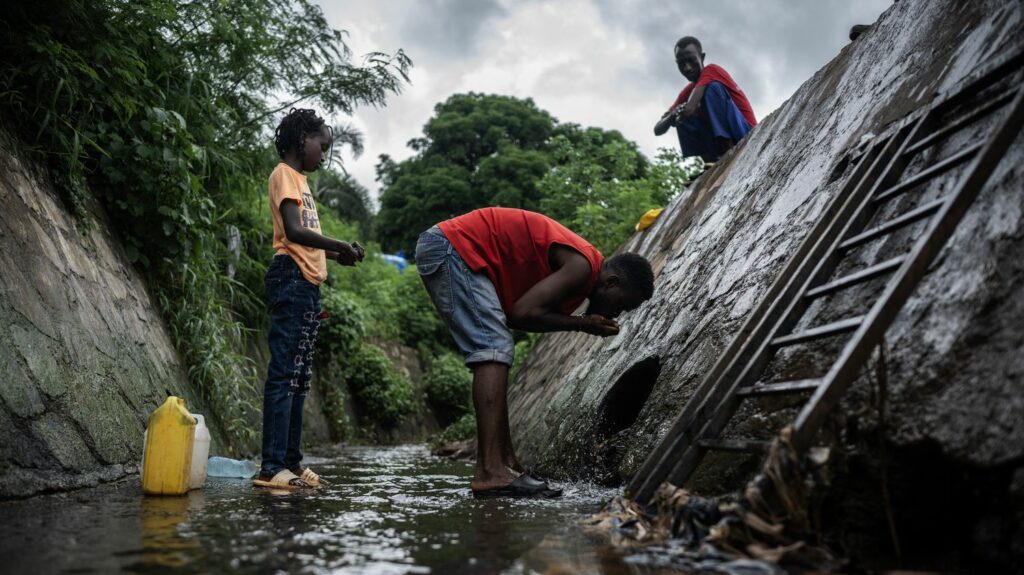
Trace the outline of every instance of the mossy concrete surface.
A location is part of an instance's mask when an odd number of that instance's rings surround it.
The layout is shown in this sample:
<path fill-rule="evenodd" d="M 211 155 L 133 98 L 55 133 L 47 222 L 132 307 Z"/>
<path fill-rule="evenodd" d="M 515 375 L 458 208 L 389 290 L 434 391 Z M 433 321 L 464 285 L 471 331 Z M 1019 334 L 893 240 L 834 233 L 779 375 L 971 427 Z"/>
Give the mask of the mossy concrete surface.
<path fill-rule="evenodd" d="M 0 311 L 0 474 L 0 498 L 22 497 L 43 491 L 80 487 L 118 478 L 137 470 L 147 418 L 169 392 L 184 398 L 190 411 L 209 415 L 204 403 L 190 387 L 183 367 L 151 295 L 97 211 L 89 230 L 82 232 L 67 212 L 49 182 L 18 155 L 10 139 L 0 138 Z M 215 416 L 206 418 L 212 425 L 215 449 L 223 440 Z"/>

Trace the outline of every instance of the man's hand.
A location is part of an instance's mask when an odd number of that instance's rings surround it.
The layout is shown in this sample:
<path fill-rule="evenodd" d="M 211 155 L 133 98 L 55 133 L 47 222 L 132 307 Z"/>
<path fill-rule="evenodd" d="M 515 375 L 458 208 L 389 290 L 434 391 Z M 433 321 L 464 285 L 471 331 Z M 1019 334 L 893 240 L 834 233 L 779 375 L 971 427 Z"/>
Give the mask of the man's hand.
<path fill-rule="evenodd" d="M 706 89 L 706 85 L 696 87 L 692 92 L 687 102 L 676 110 L 676 125 L 680 125 L 687 119 L 694 116 L 699 112 L 701 103 Z"/>
<path fill-rule="evenodd" d="M 606 318 L 598 314 L 589 314 L 582 316 L 582 324 L 579 330 L 592 335 L 603 336 L 609 336 L 619 334 L 619 324 L 614 320 Z"/>
<path fill-rule="evenodd" d="M 669 122 L 672 127 L 679 127 L 684 123 L 685 118 L 682 114 L 683 106 L 679 106 L 672 111 L 670 115 Z"/>
<path fill-rule="evenodd" d="M 695 115 L 699 111 L 700 103 L 700 99 L 691 98 L 686 104 L 678 108 L 676 114 L 677 120 L 677 124 L 680 124 L 689 118 Z"/>
<path fill-rule="evenodd" d="M 364 254 L 364 249 L 357 243 L 351 244 L 341 241 L 338 246 L 336 260 L 340 264 L 346 266 L 354 266 L 357 261 L 362 261 Z"/>
<path fill-rule="evenodd" d="M 656 124 L 654 128 L 654 132 L 656 136 L 660 136 L 667 132 L 670 127 L 676 126 L 676 109 L 672 109 L 665 112 Z"/>
<path fill-rule="evenodd" d="M 691 100 L 684 104 L 677 107 L 670 112 L 671 118 L 671 125 L 678 127 L 682 125 L 686 120 L 698 113 L 700 100 L 691 99 Z"/>

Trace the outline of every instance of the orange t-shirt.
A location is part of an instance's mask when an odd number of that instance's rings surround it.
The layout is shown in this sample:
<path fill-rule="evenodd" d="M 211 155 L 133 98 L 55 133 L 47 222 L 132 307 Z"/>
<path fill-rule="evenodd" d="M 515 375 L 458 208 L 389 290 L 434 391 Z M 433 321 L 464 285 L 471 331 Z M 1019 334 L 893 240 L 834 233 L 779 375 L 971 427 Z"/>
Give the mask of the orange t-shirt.
<path fill-rule="evenodd" d="M 322 232 L 317 211 L 305 174 L 296 171 L 283 162 L 278 164 L 269 178 L 269 199 L 273 224 L 273 247 L 277 254 L 287 254 L 295 261 L 305 279 L 318 286 L 327 279 L 326 255 L 324 250 L 303 246 L 289 241 L 285 234 L 280 207 L 281 202 L 285 199 L 295 200 L 299 204 L 301 225 L 318 233 Z"/>

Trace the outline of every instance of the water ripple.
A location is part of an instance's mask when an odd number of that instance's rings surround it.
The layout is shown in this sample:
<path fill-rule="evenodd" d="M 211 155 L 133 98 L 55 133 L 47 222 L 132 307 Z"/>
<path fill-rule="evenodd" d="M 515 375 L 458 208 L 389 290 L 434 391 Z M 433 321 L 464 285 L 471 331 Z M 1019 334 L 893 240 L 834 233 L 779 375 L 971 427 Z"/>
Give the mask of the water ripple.
<path fill-rule="evenodd" d="M 137 480 L 71 493 L 0 503 L 0 560 L 5 572 L 104 572 L 122 570 L 144 573 L 256 572 L 351 573 L 387 575 L 402 573 L 636 573 L 637 563 L 628 566 L 614 553 L 583 536 L 575 526 L 576 519 L 597 510 L 616 491 L 585 483 L 564 484 L 565 496 L 552 500 L 473 500 L 468 487 L 472 465 L 430 456 L 422 445 L 384 448 L 348 447 L 330 457 L 309 458 L 305 461 L 332 484 L 310 492 L 275 492 L 252 488 L 246 480 L 210 479 L 204 489 L 182 497 L 142 497 Z"/>

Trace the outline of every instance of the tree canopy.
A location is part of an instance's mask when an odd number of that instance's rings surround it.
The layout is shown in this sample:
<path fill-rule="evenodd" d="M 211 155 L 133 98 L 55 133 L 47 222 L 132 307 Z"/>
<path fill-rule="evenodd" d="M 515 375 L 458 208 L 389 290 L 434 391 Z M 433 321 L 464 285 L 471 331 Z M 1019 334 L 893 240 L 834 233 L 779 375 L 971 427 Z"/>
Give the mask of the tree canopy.
<path fill-rule="evenodd" d="M 381 208 L 375 219 L 375 233 L 384 249 L 412 251 L 419 233 L 438 222 L 481 207 L 500 206 L 540 211 L 564 223 L 606 252 L 613 251 L 630 234 L 633 224 L 646 210 L 662 206 L 685 185 L 688 173 L 675 154 L 662 155 L 653 166 L 634 144 L 615 131 L 561 123 L 531 101 L 505 96 L 470 93 L 454 95 L 436 106 L 434 116 L 425 124 L 423 136 L 408 143 L 417 154 L 399 163 L 384 155 L 376 168 L 382 187 L 380 198 Z"/>
<path fill-rule="evenodd" d="M 412 140 L 408 145 L 418 153 L 408 160 L 398 163 L 385 156 L 378 166 L 378 178 L 383 184 L 380 200 L 381 207 L 376 219 L 376 234 L 385 249 L 411 251 L 418 234 L 434 223 L 481 206 L 492 205 L 536 209 L 540 197 L 535 185 L 549 168 L 548 141 L 555 128 L 555 121 L 549 114 L 537 108 L 533 101 L 504 96 L 469 93 L 454 95 L 435 107 L 435 115 L 425 124 L 423 137 Z"/>

